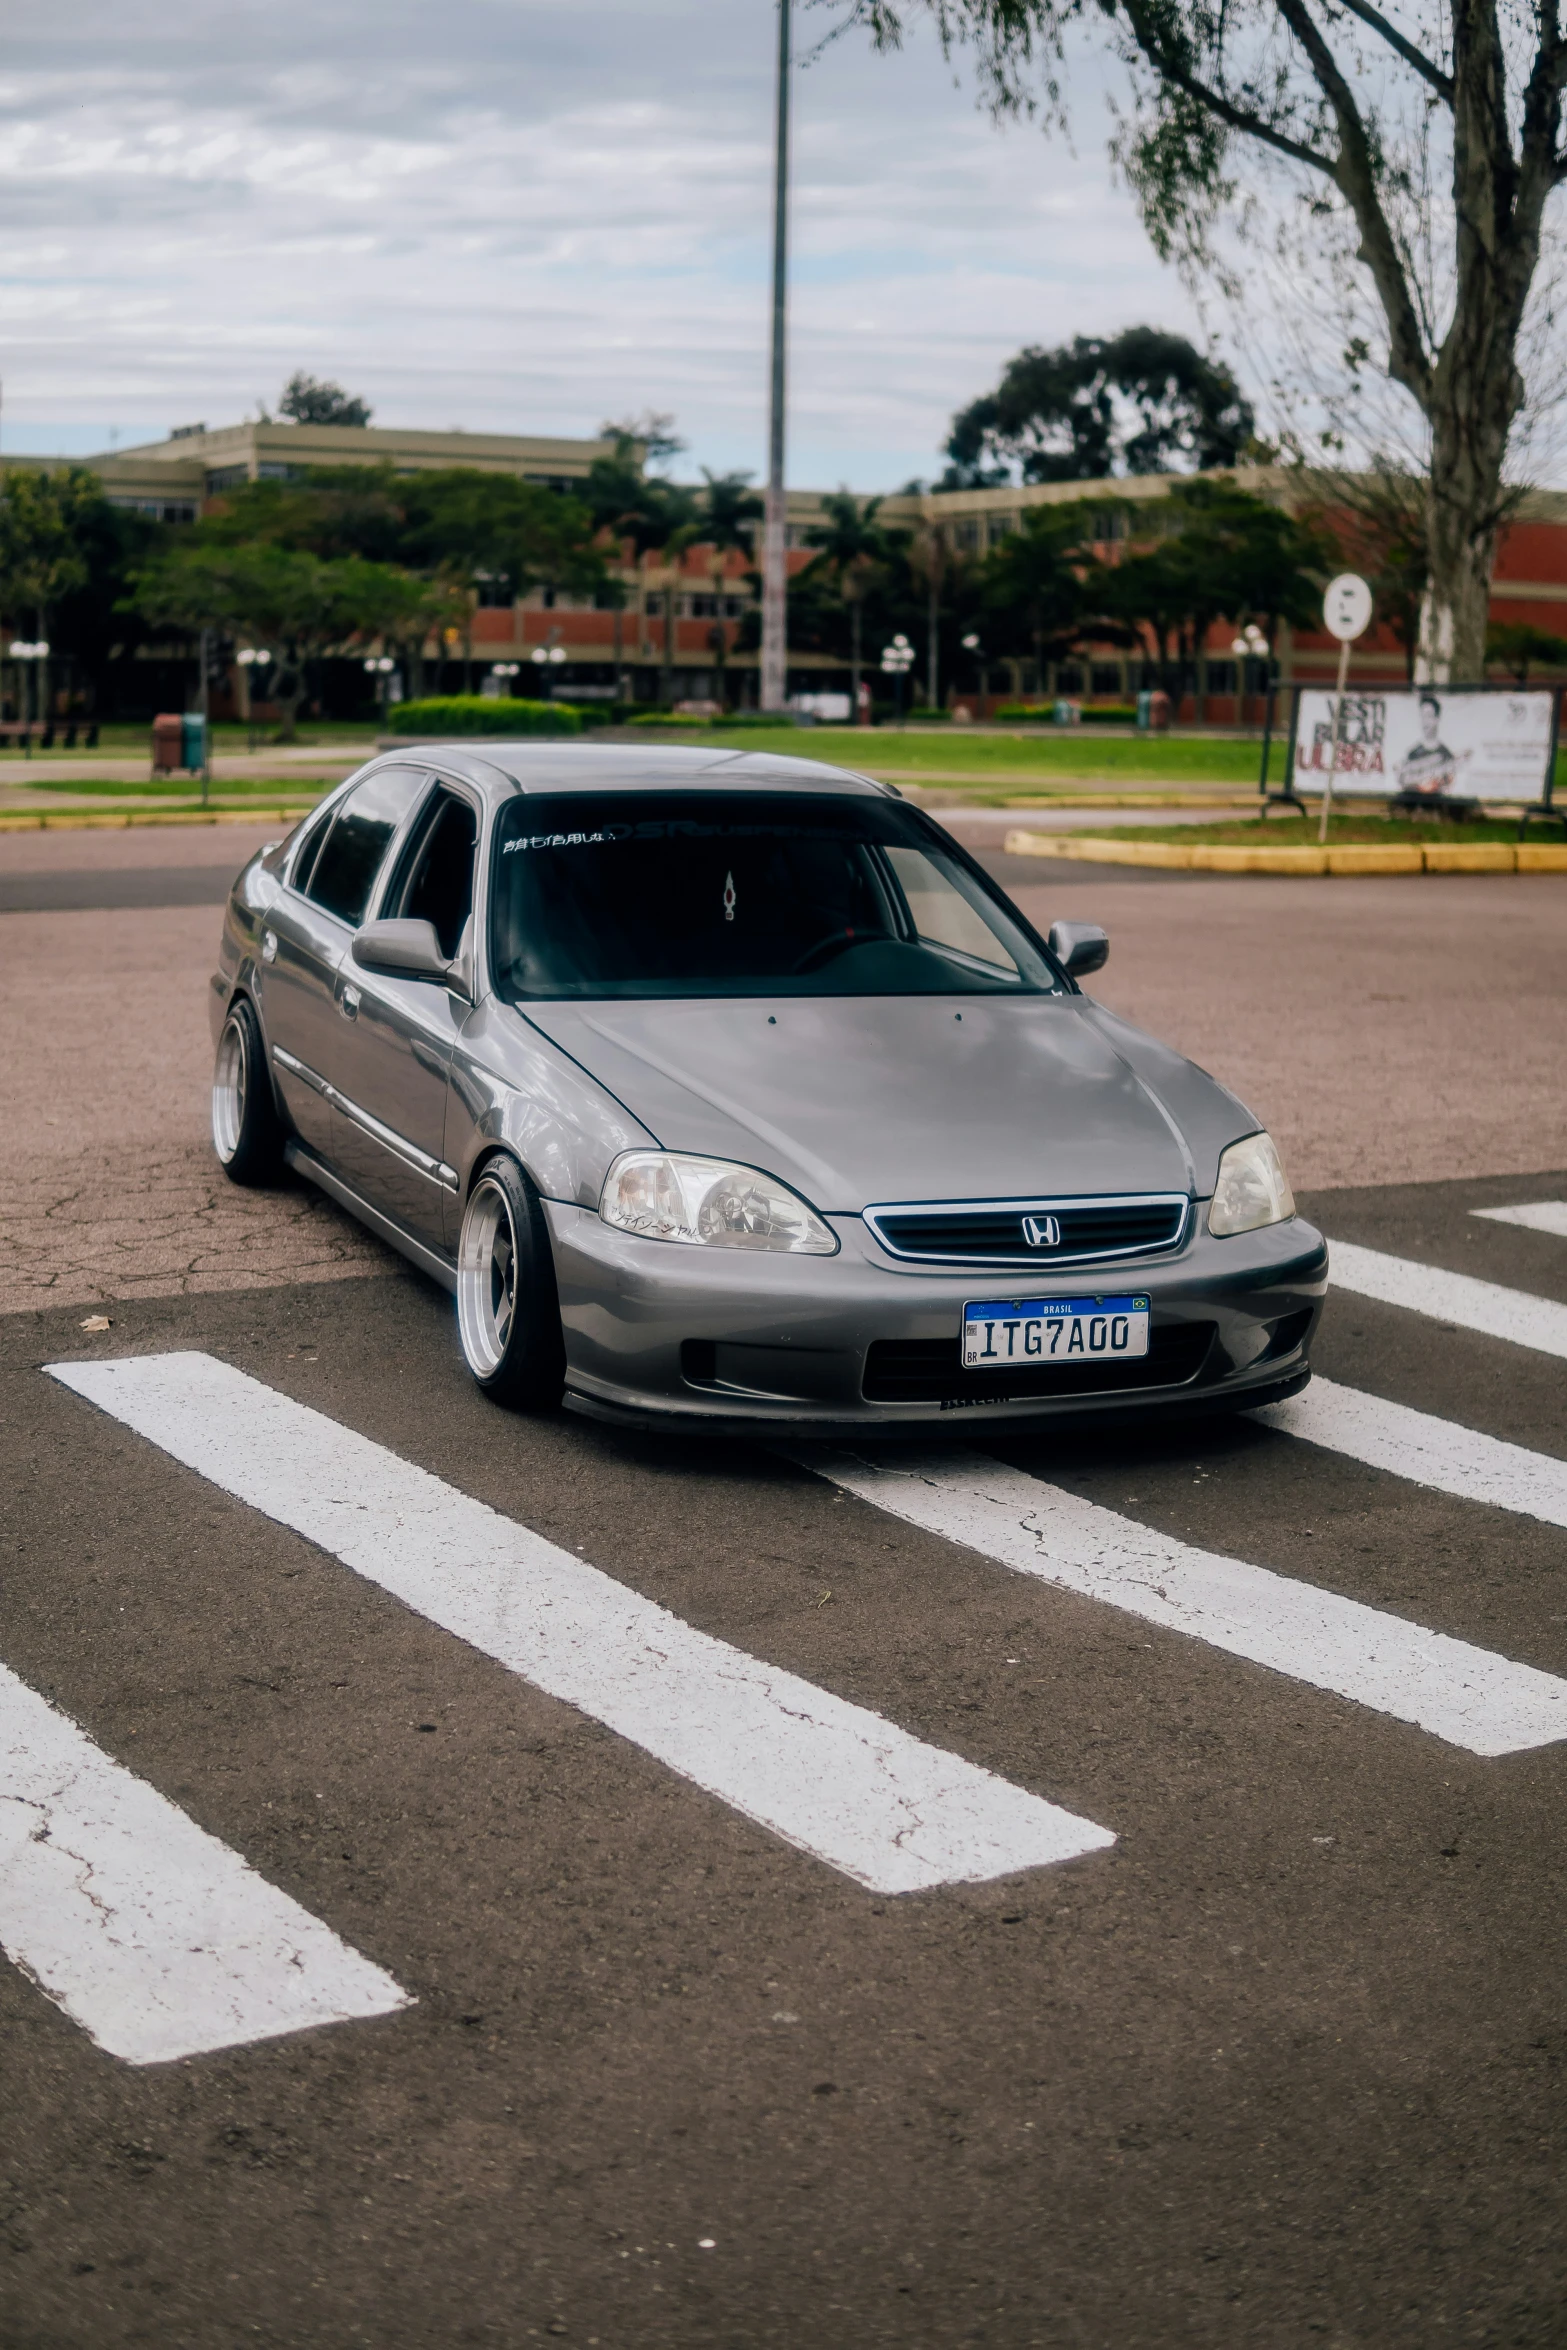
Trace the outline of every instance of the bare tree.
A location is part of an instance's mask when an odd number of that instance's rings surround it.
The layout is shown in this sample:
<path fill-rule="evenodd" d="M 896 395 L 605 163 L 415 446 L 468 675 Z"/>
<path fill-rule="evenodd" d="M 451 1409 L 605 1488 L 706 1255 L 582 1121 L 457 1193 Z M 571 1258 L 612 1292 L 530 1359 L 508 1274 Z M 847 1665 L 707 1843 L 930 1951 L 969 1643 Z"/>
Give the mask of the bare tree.
<path fill-rule="evenodd" d="M 1422 607 L 1418 667 L 1432 679 L 1482 677 L 1489 591 L 1511 439 L 1525 399 L 1524 349 L 1550 199 L 1567 173 L 1561 122 L 1567 53 L 1558 0 L 1223 0 L 1103 0 L 1090 12 L 1076 0 L 853 0 L 853 13 L 889 46 L 915 8 L 935 18 L 944 42 L 973 41 L 992 102 L 1002 110 L 1042 106 L 1059 119 L 1068 31 L 1098 20 L 1130 72 L 1134 99 L 1115 146 L 1157 251 L 1200 268 L 1212 262 L 1214 229 L 1235 207 L 1241 158 L 1276 168 L 1327 250 L 1346 235 L 1378 314 L 1379 364 L 1416 405 L 1427 433 L 1426 539 L 1429 579 Z M 1421 268 L 1422 208 L 1439 252 L 1434 270 Z"/>

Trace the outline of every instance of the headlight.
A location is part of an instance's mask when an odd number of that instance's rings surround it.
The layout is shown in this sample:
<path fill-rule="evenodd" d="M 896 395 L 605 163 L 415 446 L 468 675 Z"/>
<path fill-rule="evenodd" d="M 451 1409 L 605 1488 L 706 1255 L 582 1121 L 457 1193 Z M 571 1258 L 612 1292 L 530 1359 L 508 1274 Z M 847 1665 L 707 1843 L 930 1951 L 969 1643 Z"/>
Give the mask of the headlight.
<path fill-rule="evenodd" d="M 624 1152 L 608 1169 L 598 1213 L 609 1226 L 646 1238 L 687 1244 L 818 1255 L 836 1254 L 839 1243 L 829 1228 L 799 1196 L 772 1178 L 750 1167 L 706 1158 L 655 1151 Z"/>
<path fill-rule="evenodd" d="M 1208 1220 L 1209 1232 L 1215 1236 L 1230 1236 L 1258 1229 L 1295 1215 L 1294 1199 L 1276 1146 L 1267 1132 L 1259 1132 L 1229 1146 L 1221 1155 Z"/>

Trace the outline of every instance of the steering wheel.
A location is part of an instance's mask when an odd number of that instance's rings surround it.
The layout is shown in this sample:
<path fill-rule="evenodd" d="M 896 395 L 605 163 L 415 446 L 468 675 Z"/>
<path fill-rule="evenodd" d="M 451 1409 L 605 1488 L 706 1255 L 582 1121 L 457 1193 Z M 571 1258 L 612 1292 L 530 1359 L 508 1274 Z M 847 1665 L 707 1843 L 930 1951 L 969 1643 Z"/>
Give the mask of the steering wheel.
<path fill-rule="evenodd" d="M 868 942 L 867 935 L 850 927 L 827 935 L 804 953 L 791 968 L 790 976 L 805 975 L 836 955 L 854 947 Z"/>

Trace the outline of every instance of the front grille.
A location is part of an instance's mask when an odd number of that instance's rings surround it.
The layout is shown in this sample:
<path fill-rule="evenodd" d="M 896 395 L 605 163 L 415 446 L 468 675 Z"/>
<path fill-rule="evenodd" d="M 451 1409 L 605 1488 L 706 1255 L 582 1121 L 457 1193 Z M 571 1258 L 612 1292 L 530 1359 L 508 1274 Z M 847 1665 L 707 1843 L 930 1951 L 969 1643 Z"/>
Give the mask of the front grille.
<path fill-rule="evenodd" d="M 1026 1263 L 1046 1271 L 1065 1265 L 1168 1252 L 1179 1245 L 1185 1233 L 1189 1202 L 1183 1193 L 1110 1198 L 914 1204 L 866 1208 L 865 1220 L 884 1248 L 898 1257 L 926 1261 Z M 1040 1226 L 1052 1221 L 1059 1235 L 1053 1243 L 1032 1244 L 1024 1228 L 1028 1218 Z"/>
<path fill-rule="evenodd" d="M 1210 1320 L 1153 1326 L 1148 1356 L 1119 1362 L 1044 1366 L 981 1374 L 962 1368 L 960 1339 L 876 1341 L 867 1350 L 862 1392 L 868 1402 L 894 1403 L 1002 1401 L 1101 1393 L 1184 1384 L 1197 1376 L 1209 1351 L 1216 1326 Z"/>

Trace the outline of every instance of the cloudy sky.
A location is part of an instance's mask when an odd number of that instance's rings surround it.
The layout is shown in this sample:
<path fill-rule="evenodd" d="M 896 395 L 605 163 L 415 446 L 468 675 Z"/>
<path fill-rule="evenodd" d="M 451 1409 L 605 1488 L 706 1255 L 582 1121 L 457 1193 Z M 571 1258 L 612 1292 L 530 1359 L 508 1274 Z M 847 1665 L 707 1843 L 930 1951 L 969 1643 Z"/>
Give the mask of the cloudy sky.
<path fill-rule="evenodd" d="M 697 462 L 761 469 L 764 449 L 771 77 L 776 18 L 769 0 L 267 0 L 59 0 L 50 8 L 10 0 L 0 71 L 0 448 L 79 451 L 155 438 L 177 423 L 237 421 L 302 365 L 365 395 L 383 424 L 576 434 L 634 410 L 672 410 Z M 1075 148 L 1026 126 L 997 131 L 928 39 L 882 59 L 857 34 L 833 44 L 797 78 L 790 479 L 883 488 L 936 471 L 948 417 L 1020 346 L 1147 320 L 1195 330 L 1177 280 L 1156 263 L 1104 159 L 1104 93 L 1090 63 L 1079 71 Z M 800 7 L 805 46 L 829 29 L 831 12 Z"/>

